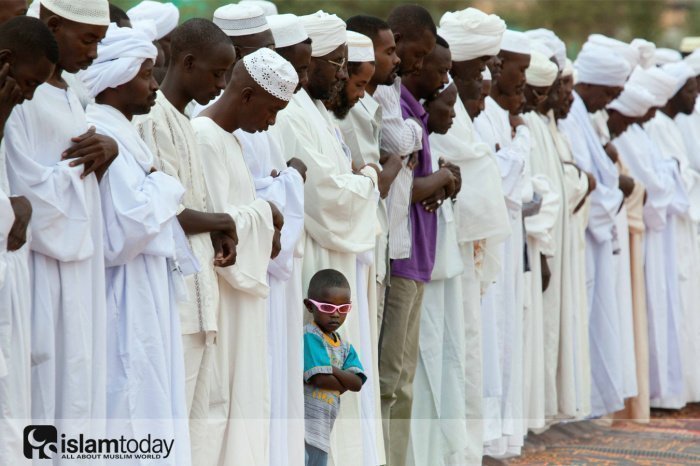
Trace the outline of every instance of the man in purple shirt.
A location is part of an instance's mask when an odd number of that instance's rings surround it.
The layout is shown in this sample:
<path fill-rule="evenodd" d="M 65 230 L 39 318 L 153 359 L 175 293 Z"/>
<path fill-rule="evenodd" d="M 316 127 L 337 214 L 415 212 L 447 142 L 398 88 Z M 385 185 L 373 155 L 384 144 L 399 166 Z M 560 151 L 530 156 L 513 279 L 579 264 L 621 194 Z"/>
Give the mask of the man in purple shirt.
<path fill-rule="evenodd" d="M 427 129 L 428 113 L 419 101 L 432 98 L 442 86 L 448 82 L 448 74 L 451 64 L 451 56 L 446 42 L 438 36 L 436 47 L 424 60 L 422 70 L 402 78 L 401 103 L 403 118 L 416 120 L 423 129 L 423 144 L 414 173 L 410 214 L 412 234 L 411 254 L 409 258 L 392 261 L 390 286 L 387 290 L 383 323 L 380 338 L 380 384 L 387 451 L 387 464 L 391 466 L 405 466 L 410 427 L 412 403 L 412 386 L 417 364 L 420 314 L 422 304 L 424 284 L 430 280 L 435 259 L 437 226 L 436 211 L 445 199 L 452 197 L 456 192 L 460 180 L 453 169 L 448 164 L 433 172 Z"/>

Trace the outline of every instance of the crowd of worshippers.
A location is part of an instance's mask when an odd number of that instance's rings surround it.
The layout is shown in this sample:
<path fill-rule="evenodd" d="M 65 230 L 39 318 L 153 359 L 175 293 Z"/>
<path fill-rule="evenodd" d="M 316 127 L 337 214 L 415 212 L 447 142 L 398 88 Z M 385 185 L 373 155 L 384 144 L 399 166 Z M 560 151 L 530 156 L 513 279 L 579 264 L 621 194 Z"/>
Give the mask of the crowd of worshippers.
<path fill-rule="evenodd" d="M 640 38 L 629 43 L 592 33 L 572 63 L 563 42 L 550 30 L 515 31 L 497 16 L 472 8 L 444 13 L 437 22 L 421 5 L 397 5 L 385 19 L 361 14 L 345 19 L 323 11 L 305 15 L 279 14 L 272 2 L 251 0 L 220 6 L 211 18 L 181 21 L 176 5 L 145 0 L 125 13 L 105 0 L 37 0 L 28 8 L 23 0 L 3 0 L 0 13 L 0 465 L 20 465 L 53 452 L 54 464 L 69 464 L 60 445 L 34 428 L 51 424 L 62 437 L 162 439 L 173 443 L 155 464 L 210 466 L 428 466 L 481 464 L 483 455 L 502 458 L 520 455 L 528 433 L 540 433 L 556 423 L 592 418 L 648 423 L 651 407 L 675 409 L 700 400 L 700 107 L 696 103 L 700 73 L 700 38 L 686 38 L 679 53 Z"/>

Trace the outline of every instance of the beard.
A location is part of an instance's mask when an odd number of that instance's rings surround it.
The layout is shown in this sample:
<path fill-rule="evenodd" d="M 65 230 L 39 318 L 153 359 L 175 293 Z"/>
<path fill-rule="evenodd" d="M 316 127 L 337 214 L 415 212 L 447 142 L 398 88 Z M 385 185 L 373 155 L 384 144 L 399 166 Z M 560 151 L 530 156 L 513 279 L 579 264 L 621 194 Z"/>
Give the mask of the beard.
<path fill-rule="evenodd" d="M 339 90 L 331 100 L 331 108 L 334 115 L 340 120 L 342 120 L 346 118 L 350 110 L 354 106 L 349 101 L 346 94 L 345 89 L 345 85 L 343 88 Z"/>

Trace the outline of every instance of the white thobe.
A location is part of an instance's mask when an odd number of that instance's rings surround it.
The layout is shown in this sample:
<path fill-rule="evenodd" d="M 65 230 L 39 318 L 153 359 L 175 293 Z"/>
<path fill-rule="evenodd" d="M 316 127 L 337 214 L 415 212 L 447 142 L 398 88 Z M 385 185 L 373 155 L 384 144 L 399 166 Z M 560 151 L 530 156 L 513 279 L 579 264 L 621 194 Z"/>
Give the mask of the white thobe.
<path fill-rule="evenodd" d="M 331 437 L 330 457 L 334 465 L 373 466 L 384 462 L 379 402 L 377 313 L 375 292 L 377 279 L 369 266 L 375 245 L 377 208 L 376 172 L 369 166 L 360 171 L 364 176 L 352 173 L 349 157 L 344 150 L 330 115 L 321 102 L 312 100 L 305 90 L 299 90 L 285 110 L 279 113 L 276 124 L 270 130 L 278 140 L 283 142 L 285 158 L 298 157 L 308 166 L 307 180 L 304 186 L 305 208 L 305 240 L 302 277 L 305 291 L 312 276 L 321 269 L 333 268 L 344 274 L 353 287 L 352 300 L 356 305 L 340 330 L 344 338 L 355 346 L 368 379 L 359 393 L 345 393 Z M 358 290 L 358 284 L 367 291 Z"/>
<path fill-rule="evenodd" d="M 620 410 L 624 405 L 622 358 L 619 349 L 620 334 L 618 309 L 614 283 L 609 277 L 610 271 L 614 269 L 613 244 L 613 230 L 615 219 L 622 201 L 622 193 L 618 188 L 619 176 L 616 168 L 605 152 L 593 128 L 586 108 L 581 98 L 574 92 L 574 102 L 567 118 L 559 122 L 559 126 L 569 139 L 575 161 L 580 168 L 593 174 L 597 181 L 597 187 L 590 197 L 590 209 L 588 226 L 586 234 L 587 278 L 589 302 L 589 332 L 592 378 L 592 389 L 591 406 L 593 415 L 602 415 Z"/>
<path fill-rule="evenodd" d="M 482 312 L 484 332 L 484 368 L 491 367 L 492 362 L 486 358 L 494 350 L 489 341 L 495 337 L 497 348 L 494 353 L 499 357 L 501 392 L 494 397 L 485 391 L 485 440 L 489 442 L 486 451 L 495 455 L 518 454 L 523 443 L 522 411 L 523 405 L 523 361 L 522 357 L 524 296 L 522 203 L 527 189 L 528 176 L 525 172 L 525 159 L 530 149 L 530 135 L 526 125 L 519 126 L 514 137 L 510 137 L 512 132 L 507 111 L 501 108 L 491 97 L 487 97 L 484 111 L 476 119 L 474 124 L 482 139 L 493 148 L 500 147 L 496 154 L 501 171 L 503 193 L 509 210 L 512 233 L 502 248 L 503 266 L 495 284 L 485 294 L 482 303 Z"/>
<path fill-rule="evenodd" d="M 270 464 L 282 466 L 304 466 L 304 403 L 303 384 L 298 383 L 303 377 L 303 357 L 301 339 L 305 314 L 301 286 L 300 239 L 303 232 L 304 205 L 303 198 L 303 179 L 296 169 L 287 167 L 281 150 L 269 132 L 249 133 L 237 129 L 235 133 L 241 144 L 246 164 L 254 180 L 257 197 L 275 203 L 285 218 L 281 236 L 281 252 L 268 266 L 268 280 L 270 292 L 267 302 L 268 318 L 268 346 L 271 401 Z M 273 169 L 279 173 L 275 178 L 270 175 Z"/>
<path fill-rule="evenodd" d="M 664 159 L 676 162 L 680 170 L 680 177 L 676 171 L 677 195 L 687 199 L 688 209 L 683 209 L 678 213 L 674 208 L 672 217 L 674 236 L 670 240 L 669 246 L 675 250 L 676 265 L 667 273 L 677 273 L 680 295 L 680 312 L 674 315 L 677 319 L 675 324 L 679 333 L 680 363 L 676 368 L 681 374 L 682 393 L 678 396 L 671 395 L 676 390 L 670 389 L 671 396 L 652 397 L 652 407 L 680 408 L 688 401 L 696 401 L 700 396 L 700 370 L 697 365 L 697 356 L 700 352 L 700 315 L 696 312 L 697 304 L 700 300 L 700 290 L 696 282 L 696 277 L 700 276 L 700 251 L 697 240 L 700 206 L 700 175 L 690 163 L 691 158 L 683 140 L 683 135 L 677 124 L 665 114 L 659 111 L 655 118 L 645 124 L 645 129 L 660 149 Z M 668 360 L 667 368 L 672 369 L 678 362 Z"/>
<path fill-rule="evenodd" d="M 33 213 L 30 225 L 32 233 L 30 264 L 32 275 L 32 356 L 32 418 L 50 424 L 55 420 L 69 432 L 100 432 L 104 428 L 106 391 L 106 321 L 102 215 L 98 182 L 94 175 L 80 179 L 85 166 L 69 167 L 69 161 L 61 161 L 61 155 L 71 144 L 70 139 L 86 132 L 88 125 L 83 108 L 70 88 L 64 90 L 44 83 L 37 88 L 33 99 L 15 108 L 5 127 L 6 164 L 10 188 L 13 194 L 26 196 L 32 205 Z"/>
<path fill-rule="evenodd" d="M 268 370 L 267 343 L 268 335 L 266 301 L 269 292 L 267 273 L 274 232 L 271 209 L 267 201 L 256 198 L 255 184 L 245 163 L 240 144 L 234 135 L 224 130 L 208 117 L 199 117 L 191 120 L 201 152 L 208 155 L 203 160 L 204 175 L 210 194 L 212 211 L 229 213 L 235 221 L 239 240 L 236 263 L 228 268 L 217 268 L 220 295 L 218 332 L 211 383 L 209 425 L 207 431 L 209 446 L 201 458 L 195 458 L 195 464 L 243 464 L 253 466 L 265 466 L 269 465 L 270 397 Z"/>
<path fill-rule="evenodd" d="M 178 180 L 160 171 L 150 172 L 154 163 L 154 157 L 132 124 L 120 111 L 108 105 L 90 104 L 86 111 L 88 122 L 96 127 L 97 131 L 113 138 L 118 143 L 119 155 L 110 166 L 100 184 L 105 234 L 105 258 L 108 319 L 107 352 L 107 411 L 109 432 L 115 435 L 122 433 L 144 439 L 148 434 L 161 438 L 175 438 L 174 452 L 164 463 L 175 465 L 191 465 L 190 445 L 187 424 L 188 415 L 185 394 L 184 363 L 179 319 L 171 270 L 179 263 L 177 234 L 184 236 L 175 216 L 185 190 Z"/>

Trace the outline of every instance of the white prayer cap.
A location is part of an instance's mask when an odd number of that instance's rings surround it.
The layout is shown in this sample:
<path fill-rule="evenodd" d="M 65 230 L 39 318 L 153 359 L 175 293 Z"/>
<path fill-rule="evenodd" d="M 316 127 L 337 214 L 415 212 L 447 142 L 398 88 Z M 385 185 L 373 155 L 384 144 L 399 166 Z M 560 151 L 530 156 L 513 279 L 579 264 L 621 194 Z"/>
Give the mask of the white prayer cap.
<path fill-rule="evenodd" d="M 492 80 L 492 76 L 489 68 L 487 67 L 486 66 L 483 72 L 482 70 L 482 80 L 485 81 L 490 81 Z"/>
<path fill-rule="evenodd" d="M 531 39 L 533 48 L 536 48 L 537 43 L 545 45 L 552 53 L 549 57 L 554 56 L 555 60 L 556 60 L 560 70 L 563 70 L 566 59 L 566 45 L 553 31 L 543 28 L 538 28 L 524 33 Z"/>
<path fill-rule="evenodd" d="M 694 51 L 700 47 L 700 37 L 686 37 L 681 40 L 679 50 L 683 53 L 690 53 Z"/>
<path fill-rule="evenodd" d="M 235 37 L 256 34 L 270 29 L 270 28 L 263 11 L 260 7 L 254 5 L 236 4 L 230 4 L 217 8 L 214 13 L 213 21 L 226 35 Z"/>
<path fill-rule="evenodd" d="M 696 50 L 689 55 L 684 58 L 684 60 L 694 71 L 696 76 L 700 75 L 700 49 Z"/>
<path fill-rule="evenodd" d="M 659 66 L 669 63 L 673 63 L 681 61 L 682 59 L 681 53 L 673 49 L 665 48 L 656 48 L 654 56 L 654 65 Z"/>
<path fill-rule="evenodd" d="M 162 3 L 150 0 L 145 0 L 127 11 L 127 15 L 131 21 L 149 20 L 153 20 L 156 25 L 157 32 L 156 41 L 166 36 L 177 27 L 179 20 L 179 10 L 173 3 Z"/>
<path fill-rule="evenodd" d="M 547 87 L 553 84 L 558 74 L 558 67 L 545 55 L 535 50 L 532 50 L 530 63 L 525 73 L 527 84 L 538 87 Z"/>
<path fill-rule="evenodd" d="M 80 23 L 101 26 L 108 26 L 110 23 L 109 8 L 109 4 L 108 0 L 40 0 L 40 5 L 46 8 L 57 15 L 72 21 Z"/>
<path fill-rule="evenodd" d="M 263 11 L 266 16 L 278 15 L 278 10 L 276 6 L 273 2 L 265 0 L 240 0 L 239 4 L 244 5 L 252 5 L 260 7 Z"/>
<path fill-rule="evenodd" d="M 628 82 L 625 86 L 621 94 L 606 107 L 615 110 L 628 117 L 634 117 L 638 118 L 644 116 L 651 108 L 656 106 L 656 97 L 643 87 L 638 84 Z"/>
<path fill-rule="evenodd" d="M 506 30 L 503 35 L 500 47 L 502 51 L 528 55 L 531 51 L 530 39 L 523 32 L 511 30 Z"/>
<path fill-rule="evenodd" d="M 253 53 L 245 56 L 243 59 L 243 63 L 246 69 L 249 74 L 257 84 L 270 94 L 279 99 L 288 102 L 293 96 L 298 84 L 298 74 L 292 65 L 285 59 L 277 53 L 267 48 L 261 48 Z"/>
<path fill-rule="evenodd" d="M 273 15 L 266 18 L 274 38 L 276 48 L 282 48 L 295 45 L 308 40 L 308 35 L 299 18 L 293 14 L 282 14 L 280 15 Z"/>
<path fill-rule="evenodd" d="M 620 55 L 606 48 L 587 43 L 580 52 L 574 64 L 575 71 L 577 72 L 577 82 L 612 87 L 623 87 L 630 72 L 630 67 L 627 61 Z"/>
<path fill-rule="evenodd" d="M 660 67 L 662 70 L 671 76 L 676 80 L 675 85 L 675 90 L 674 95 L 686 84 L 689 79 L 695 78 L 696 75 L 692 67 L 683 61 L 666 64 Z"/>
<path fill-rule="evenodd" d="M 573 76 L 574 74 L 574 69 L 573 62 L 568 58 L 566 58 L 566 61 L 562 71 L 562 77 L 566 77 Z"/>
<path fill-rule="evenodd" d="M 348 62 L 371 62 L 375 60 L 374 49 L 372 40 L 368 37 L 362 34 L 352 31 L 346 31 L 348 50 Z"/>
<path fill-rule="evenodd" d="M 631 45 L 616 39 L 599 34 L 591 34 L 584 46 L 585 47 L 590 44 L 598 46 L 602 48 L 606 48 L 615 53 L 623 57 L 629 64 L 630 69 L 632 69 L 639 64 L 639 53 L 637 49 L 630 46 Z"/>
<path fill-rule="evenodd" d="M 456 62 L 472 60 L 484 56 L 494 56 L 498 54 L 503 34 L 506 29 L 505 22 L 495 14 L 487 14 L 477 9 L 471 7 L 457 12 L 446 12 L 440 20 L 438 34 L 448 42 L 452 56 L 452 60 Z"/>
<path fill-rule="evenodd" d="M 317 12 L 309 15 L 301 16 L 300 19 L 308 35 L 312 40 L 312 57 L 320 57 L 328 54 L 346 42 L 346 23 L 335 14 L 329 14 L 321 10 Z"/>
<path fill-rule="evenodd" d="M 27 11 L 26 15 L 29 17 L 39 18 L 40 16 L 40 0 L 33 0 L 30 4 Z"/>
<path fill-rule="evenodd" d="M 138 29 L 128 28 L 120 28 L 113 22 L 108 28 L 105 38 L 98 44 L 97 57 L 90 67 L 80 72 L 78 76 L 88 89 L 90 97 L 93 98 L 108 88 L 115 88 L 132 80 L 138 73 L 143 62 L 148 59 L 155 60 L 157 56 L 157 50 L 151 39 Z"/>
<path fill-rule="evenodd" d="M 656 45 L 652 42 L 640 38 L 636 38 L 631 41 L 630 46 L 637 50 L 639 57 L 639 65 L 644 68 L 648 68 L 654 65 L 654 57 L 656 49 Z"/>
<path fill-rule="evenodd" d="M 671 97 L 675 96 L 676 88 L 676 79 L 661 69 L 656 67 L 645 69 L 637 66 L 631 75 L 628 82 L 639 85 L 647 90 L 656 98 L 655 107 L 661 107 L 665 105 Z"/>

